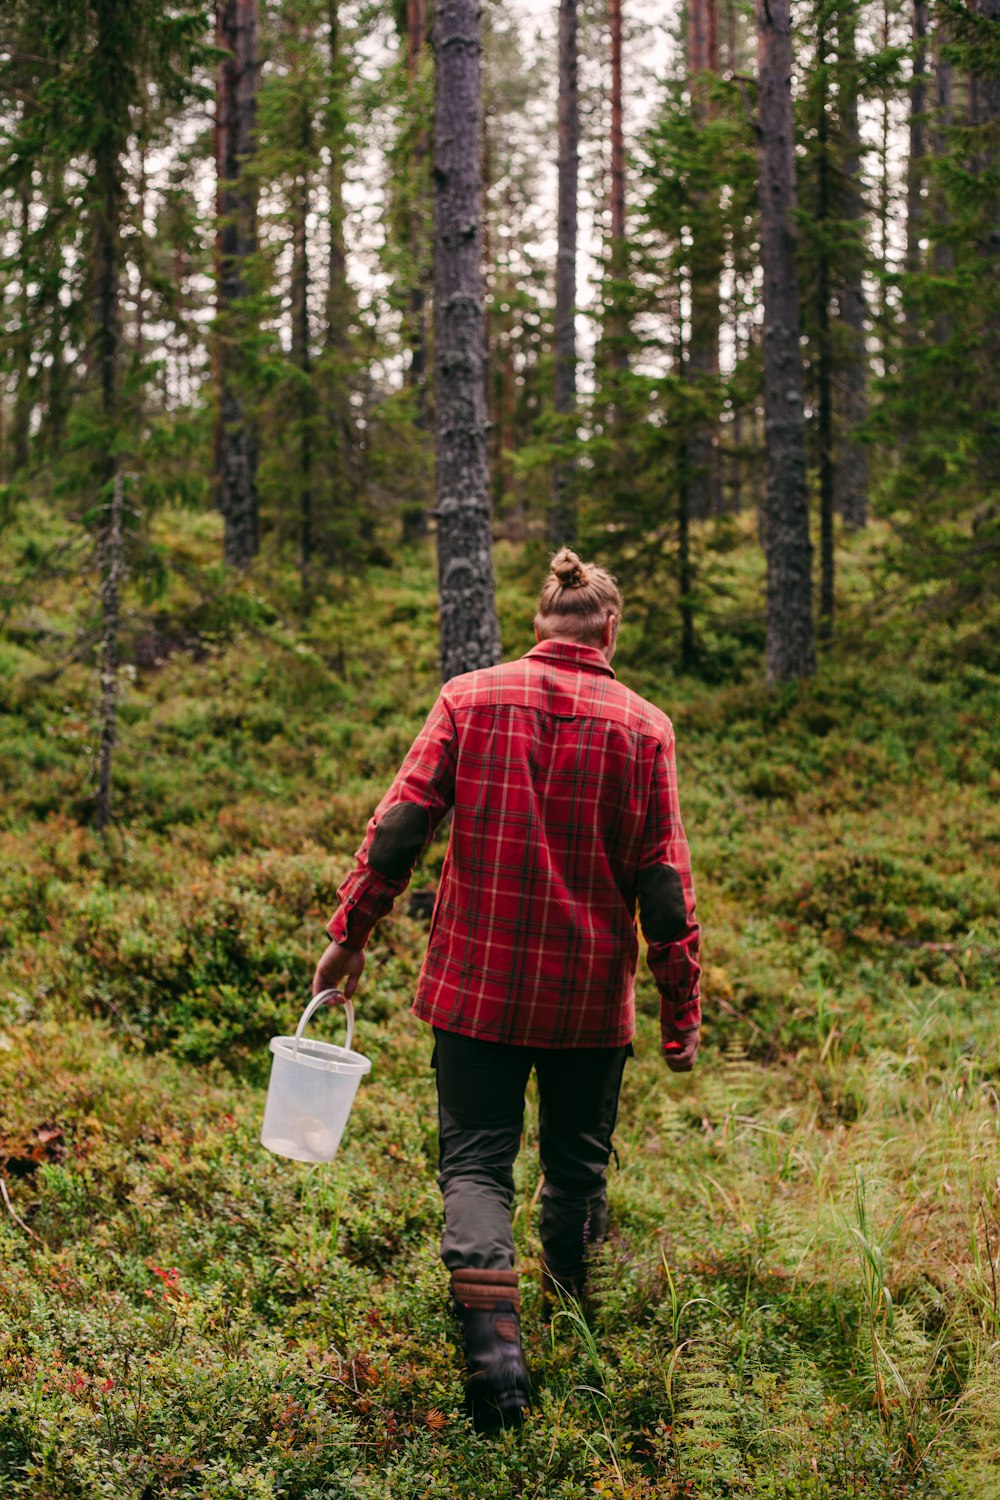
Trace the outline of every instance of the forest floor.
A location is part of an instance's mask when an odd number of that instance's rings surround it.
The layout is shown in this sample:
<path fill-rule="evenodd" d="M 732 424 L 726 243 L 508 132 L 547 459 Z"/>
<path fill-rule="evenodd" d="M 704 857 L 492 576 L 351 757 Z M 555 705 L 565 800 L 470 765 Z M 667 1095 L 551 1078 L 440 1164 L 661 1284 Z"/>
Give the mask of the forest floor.
<path fill-rule="evenodd" d="M 157 600 L 131 599 L 117 775 L 118 824 L 104 841 L 93 832 L 94 665 L 77 647 L 94 607 L 89 587 L 60 571 L 59 527 L 8 528 L 0 570 L 9 603 L 0 638 L 0 1115 L 0 1493 L 35 1500 L 492 1497 L 969 1497 L 1000 1497 L 1000 1045 L 996 1017 L 1000 686 L 977 633 L 889 613 L 865 538 L 842 549 L 845 618 L 836 655 L 807 688 L 768 694 L 760 683 L 759 558 L 734 535 L 717 537 L 702 566 L 715 600 L 699 676 L 673 673 L 673 627 L 654 593 L 632 599 L 616 668 L 672 716 L 705 935 L 705 1039 L 694 1074 L 670 1076 L 657 1054 L 656 999 L 644 973 L 636 1054 L 626 1073 L 597 1310 L 590 1330 L 570 1309 L 545 1331 L 537 1299 L 537 1119 L 530 1100 L 514 1222 L 524 1280 L 526 1345 L 539 1396 L 523 1433 L 480 1439 L 461 1417 L 456 1336 L 437 1253 L 436 1124 L 428 1033 L 407 1011 L 427 930 L 405 907 L 378 930 L 359 997 L 357 1045 L 373 1060 L 336 1162 L 314 1168 L 271 1157 L 257 1143 L 273 1033 L 289 1031 L 303 1006 L 335 893 L 372 808 L 434 697 L 437 672 L 432 558 L 418 551 L 336 588 L 302 620 L 293 575 L 266 569 L 234 587 L 219 570 L 216 521 L 166 514 L 156 524 L 171 576 Z M 542 553 L 498 552 L 504 654 L 527 650 Z M 443 850 L 436 844 L 413 885 L 433 885 Z M 49 584 L 18 582 L 51 564 Z"/>

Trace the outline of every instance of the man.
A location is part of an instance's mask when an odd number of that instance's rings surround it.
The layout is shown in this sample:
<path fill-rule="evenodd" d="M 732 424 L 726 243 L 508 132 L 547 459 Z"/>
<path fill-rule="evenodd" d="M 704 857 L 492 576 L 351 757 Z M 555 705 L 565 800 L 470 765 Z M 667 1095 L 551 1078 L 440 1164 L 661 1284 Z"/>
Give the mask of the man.
<path fill-rule="evenodd" d="M 611 575 L 563 549 L 552 561 L 534 622 L 538 644 L 519 661 L 458 676 L 447 683 L 371 822 L 328 928 L 332 941 L 315 970 L 314 992 L 340 986 L 352 996 L 363 971 L 365 945 L 376 922 L 390 910 L 440 819 L 454 809 L 450 838 L 413 1011 L 434 1027 L 439 1112 L 440 1176 L 445 1215 L 442 1255 L 463 1327 L 469 1408 L 480 1429 L 518 1420 L 528 1402 L 528 1380 L 520 1339 L 520 1305 L 510 1213 L 526 1083 L 534 1065 L 539 1086 L 543 1286 L 582 1298 L 589 1255 L 606 1233 L 606 1178 L 622 1075 L 633 1037 L 637 905 L 661 1002 L 662 1048 L 673 1072 L 692 1068 L 700 1037 L 699 942 L 689 858 L 677 800 L 673 729 L 665 714 L 617 682 L 611 667 L 623 605 Z"/>

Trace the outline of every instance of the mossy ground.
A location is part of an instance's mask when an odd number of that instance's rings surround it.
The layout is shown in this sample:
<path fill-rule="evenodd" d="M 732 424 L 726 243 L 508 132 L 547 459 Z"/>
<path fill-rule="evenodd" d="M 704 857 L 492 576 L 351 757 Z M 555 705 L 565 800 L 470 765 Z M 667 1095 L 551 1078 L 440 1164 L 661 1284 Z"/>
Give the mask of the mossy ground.
<path fill-rule="evenodd" d="M 13 1497 L 297 1497 L 803 1497 L 1000 1495 L 1000 1152 L 1000 1049 L 995 1016 L 1000 692 L 976 633 L 882 616 L 871 543 L 857 539 L 840 559 L 848 608 L 843 644 L 809 687 L 769 694 L 759 683 L 758 555 L 735 534 L 718 532 L 702 571 L 716 599 L 699 676 L 676 678 L 661 600 L 634 588 L 617 668 L 672 715 L 706 940 L 706 1036 L 696 1072 L 675 1078 L 657 1058 L 654 994 L 643 979 L 636 1058 L 627 1071 L 610 1191 L 613 1229 L 598 1275 L 598 1312 L 589 1332 L 570 1308 L 546 1332 L 530 1272 L 537 1259 L 535 1118 L 529 1106 L 515 1223 L 525 1279 L 527 1345 L 540 1396 L 523 1434 L 476 1438 L 460 1415 L 456 1344 L 437 1255 L 436 1122 L 427 1033 L 407 1012 L 425 929 L 403 909 L 376 934 L 360 998 L 358 1043 L 373 1061 L 336 1163 L 314 1169 L 271 1158 L 257 1144 L 271 1034 L 288 1029 L 301 1008 L 336 890 L 370 811 L 430 704 L 437 683 L 433 567 L 422 551 L 335 587 L 303 619 L 292 575 L 274 568 L 234 587 L 218 571 L 215 521 L 166 514 L 157 525 L 172 581 L 156 604 L 131 601 L 117 778 L 118 827 L 104 840 L 91 831 L 94 667 L 80 644 L 92 596 L 64 570 L 31 594 L 17 580 L 55 555 L 60 527 L 35 516 L 31 538 L 11 527 L 2 566 L 12 600 L 0 642 L 0 1166 L 9 1199 L 0 1212 L 0 1491 Z M 504 654 L 526 650 L 541 553 L 499 551 Z M 432 885 L 442 850 L 436 845 L 414 885 Z"/>

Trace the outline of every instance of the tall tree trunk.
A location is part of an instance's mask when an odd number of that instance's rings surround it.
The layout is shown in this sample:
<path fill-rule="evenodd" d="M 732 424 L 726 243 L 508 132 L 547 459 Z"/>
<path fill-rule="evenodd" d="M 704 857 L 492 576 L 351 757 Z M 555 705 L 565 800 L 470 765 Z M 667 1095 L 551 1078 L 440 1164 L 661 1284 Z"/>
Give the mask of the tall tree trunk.
<path fill-rule="evenodd" d="M 860 136 L 859 128 L 856 13 L 852 5 L 843 5 L 838 12 L 839 114 L 845 149 L 843 160 L 845 237 L 850 241 L 838 288 L 844 349 L 838 429 L 837 462 L 834 474 L 834 507 L 850 531 L 866 527 L 868 514 L 868 451 L 857 435 L 868 416 L 868 358 L 865 326 L 867 310 L 863 280 L 865 256 L 865 206 L 861 183 Z"/>
<path fill-rule="evenodd" d="M 700 200 L 703 233 L 695 230 L 690 259 L 690 286 L 691 324 L 685 372 L 695 385 L 711 388 L 719 375 L 720 293 L 722 247 L 718 232 L 709 232 L 708 223 L 716 207 L 704 194 Z M 709 93 L 719 70 L 717 0 L 688 0 L 688 68 L 693 120 L 703 127 L 715 114 Z M 715 421 L 700 423 L 689 438 L 690 507 L 692 516 L 700 519 L 723 509 L 721 478 Z"/>
<path fill-rule="evenodd" d="M 57 455 L 61 449 L 65 433 L 65 425 L 69 400 L 65 352 L 66 337 L 64 311 L 59 295 L 60 277 L 55 282 L 50 310 L 49 359 L 47 374 L 47 406 L 44 439 L 46 452 L 51 456 Z"/>
<path fill-rule="evenodd" d="M 480 38 L 480 0 L 439 0 L 435 16 L 434 238 L 435 242 L 434 316 L 435 360 L 436 502 L 442 678 L 497 663 L 501 647 L 495 605 L 483 371 L 484 319 L 481 253 L 482 229 Z"/>
<path fill-rule="evenodd" d="M 17 471 L 25 467 L 28 461 L 32 405 L 30 372 L 31 350 L 31 329 L 29 285 L 32 276 L 30 239 L 31 191 L 30 178 L 25 178 L 18 187 L 19 223 L 18 277 L 19 285 L 18 301 L 20 327 L 17 334 L 16 351 L 16 382 L 11 436 L 13 468 Z"/>
<path fill-rule="evenodd" d="M 345 86 L 340 46 L 339 0 L 327 0 L 329 98 L 326 143 L 329 155 L 327 178 L 329 250 L 328 255 L 325 318 L 327 346 L 343 353 L 347 343 L 350 308 L 344 228 L 344 133 L 346 126 L 346 113 L 342 99 Z"/>
<path fill-rule="evenodd" d="M 575 439 L 573 418 L 576 410 L 576 339 L 575 335 L 578 203 L 579 138 L 580 134 L 577 41 L 578 29 L 577 0 L 559 0 L 559 43 L 557 252 L 554 327 L 554 406 L 558 421 L 557 440 L 561 446 Z M 576 541 L 576 457 L 573 453 L 558 457 L 553 470 L 548 535 L 553 546 Z"/>
<path fill-rule="evenodd" d="M 244 170 L 254 150 L 258 69 L 256 37 L 258 0 L 216 0 L 217 45 L 229 54 L 220 63 L 217 86 L 216 131 L 217 201 L 216 269 L 217 279 L 217 377 L 218 399 L 215 440 L 215 479 L 217 502 L 224 519 L 224 559 L 231 567 L 246 568 L 258 550 L 257 439 L 252 416 L 247 409 L 244 342 L 246 334 L 247 262 L 257 249 L 256 196 Z"/>
<path fill-rule="evenodd" d="M 610 324 L 610 361 L 613 370 L 620 373 L 628 369 L 627 323 L 617 302 L 627 278 L 627 262 L 624 135 L 622 77 L 622 53 L 623 33 L 622 0 L 609 0 L 610 80 L 610 253 L 609 260 L 616 304 Z"/>
<path fill-rule="evenodd" d="M 811 675 L 815 669 L 812 605 L 811 557 L 800 336 L 801 322 L 796 260 L 795 215 L 795 143 L 790 83 L 792 71 L 790 0 L 756 0 L 758 42 L 760 251 L 763 274 L 763 379 L 766 439 L 767 678 L 772 682 Z"/>
<path fill-rule="evenodd" d="M 354 420 L 348 381 L 350 373 L 350 326 L 356 308 L 347 272 L 344 189 L 348 113 L 346 97 L 348 86 L 347 72 L 342 54 L 339 0 L 327 0 L 328 79 L 326 96 L 324 142 L 329 156 L 326 176 L 328 249 L 326 275 L 323 342 L 325 350 L 321 383 L 316 386 L 312 409 L 316 447 L 320 450 L 331 515 L 340 517 L 348 513 L 358 488 L 358 432 Z M 337 528 L 331 525 L 324 530 L 324 552 L 330 566 L 337 562 Z M 320 401 L 323 409 L 324 423 L 319 422 Z"/>
<path fill-rule="evenodd" d="M 912 0 L 912 74 L 909 93 L 909 150 L 907 166 L 905 271 L 912 276 L 920 271 L 922 264 L 921 240 L 925 229 L 924 199 L 923 195 L 926 167 L 926 60 L 927 0 Z M 904 299 L 904 328 L 907 344 L 918 342 L 921 330 L 921 299 L 911 291 Z"/>
<path fill-rule="evenodd" d="M 889 227 L 891 212 L 890 150 L 892 131 L 891 106 L 891 89 L 886 85 L 882 87 L 880 140 L 878 155 L 879 169 L 877 215 L 879 227 L 879 251 L 881 270 L 877 281 L 878 295 L 878 332 L 883 375 L 889 375 L 893 366 L 894 340 L 890 320 L 888 297 L 891 263 L 889 244 Z M 881 48 L 884 52 L 888 50 L 892 37 L 890 0 L 882 0 Z"/>
<path fill-rule="evenodd" d="M 424 217 L 421 196 L 415 193 L 409 224 L 410 246 L 413 268 L 413 281 L 409 295 L 411 361 L 406 377 L 417 393 L 417 425 L 421 428 L 428 426 L 427 371 L 427 324 L 426 295 L 424 283 Z M 407 68 L 411 91 L 415 98 L 420 64 L 426 37 L 426 19 L 425 0 L 407 0 Z M 428 150 L 427 132 L 420 130 L 415 141 L 413 168 L 416 175 L 421 175 Z"/>
<path fill-rule="evenodd" d="M 948 38 L 946 23 L 940 16 L 936 22 L 934 38 L 935 112 L 933 137 L 935 158 L 939 161 L 945 157 L 953 124 L 953 76 L 951 59 L 945 55 Z M 947 197 L 939 178 L 935 177 L 932 198 L 934 239 L 933 264 L 937 276 L 947 276 L 954 268 L 954 248 L 949 236 L 949 207 Z M 935 316 L 933 326 L 934 341 L 940 347 L 951 337 L 951 318 L 941 309 Z"/>
<path fill-rule="evenodd" d="M 103 426 L 103 453 L 100 466 L 103 504 L 98 539 L 98 559 L 101 572 L 102 637 L 100 659 L 101 701 L 101 728 L 98 755 L 97 827 L 103 830 L 112 819 L 112 765 L 117 733 L 119 603 L 124 573 L 124 511 L 122 475 L 117 471 L 119 404 L 119 354 L 121 339 L 120 281 L 121 273 L 120 236 L 122 193 L 119 159 L 110 140 L 95 162 L 94 183 L 97 193 L 94 253 L 93 367 L 98 379 Z M 98 49 L 103 14 L 99 12 Z"/>
<path fill-rule="evenodd" d="M 621 0 L 609 0 L 610 59 L 611 67 L 611 134 L 610 138 L 611 160 L 610 224 L 612 244 L 623 244 L 625 237 L 625 174 L 622 85 L 622 15 Z"/>
<path fill-rule="evenodd" d="M 307 103 L 302 103 L 298 138 L 299 162 L 293 187 L 292 221 L 291 316 L 291 359 L 300 376 L 300 394 L 296 404 L 299 456 L 299 568 L 304 607 L 308 609 L 311 596 L 309 577 L 314 545 L 313 464 L 313 393 L 310 345 L 308 223 L 310 203 L 309 164 L 313 148 L 312 124 Z"/>
<path fill-rule="evenodd" d="M 822 85 L 817 122 L 818 172 L 817 216 L 820 233 L 816 289 L 817 347 L 817 424 L 821 533 L 819 635 L 822 641 L 828 643 L 833 635 L 834 596 L 834 523 L 832 388 L 832 356 L 830 330 L 831 275 L 829 241 L 831 213 L 831 177 L 828 83 L 826 65 L 827 39 L 823 11 L 817 36 L 817 64 L 821 72 Z"/>
<path fill-rule="evenodd" d="M 1000 299 L 995 289 L 1000 283 L 1000 196 L 994 187 L 985 207 L 983 233 L 978 249 L 992 283 L 993 293 L 985 321 L 983 375 L 980 385 L 980 432 L 978 470 L 984 493 L 994 496 L 1000 489 L 1000 406 L 997 399 L 997 384 L 1000 367 Z M 992 55 L 988 54 L 990 70 L 976 77 L 982 144 L 978 167 L 980 173 L 996 181 L 995 175 L 1000 157 L 1000 44 L 1000 0 L 980 0 L 980 17 L 991 26 Z"/>

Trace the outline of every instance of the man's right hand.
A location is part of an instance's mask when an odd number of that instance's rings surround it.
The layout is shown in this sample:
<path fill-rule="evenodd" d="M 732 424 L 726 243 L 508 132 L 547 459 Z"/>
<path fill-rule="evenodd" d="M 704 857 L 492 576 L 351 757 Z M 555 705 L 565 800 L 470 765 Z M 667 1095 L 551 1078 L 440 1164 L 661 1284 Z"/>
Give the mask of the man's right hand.
<path fill-rule="evenodd" d="M 669 1069 L 673 1072 L 687 1072 L 693 1069 L 700 1042 L 700 1026 L 684 1029 L 677 1028 L 667 1021 L 663 1021 L 661 1026 L 663 1055 Z"/>
<path fill-rule="evenodd" d="M 331 942 L 319 960 L 313 980 L 312 992 L 314 997 L 326 989 L 339 990 L 343 980 L 343 996 L 350 999 L 355 993 L 364 967 L 365 955 L 363 950 L 350 950 L 335 942 Z M 327 1004 L 340 1003 L 332 999 Z"/>

